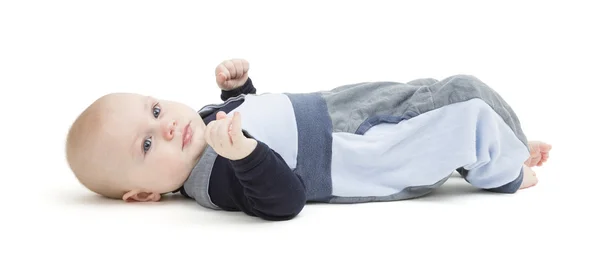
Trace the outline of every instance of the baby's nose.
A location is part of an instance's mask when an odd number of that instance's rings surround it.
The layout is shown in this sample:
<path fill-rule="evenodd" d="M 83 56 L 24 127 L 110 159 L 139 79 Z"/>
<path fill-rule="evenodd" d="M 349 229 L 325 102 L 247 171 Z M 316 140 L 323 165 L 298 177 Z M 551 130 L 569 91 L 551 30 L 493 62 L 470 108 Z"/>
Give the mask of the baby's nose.
<path fill-rule="evenodd" d="M 171 120 L 164 123 L 162 129 L 163 127 L 163 135 L 165 139 L 170 140 L 174 137 L 175 130 L 177 125 L 177 123 L 175 120 Z"/>

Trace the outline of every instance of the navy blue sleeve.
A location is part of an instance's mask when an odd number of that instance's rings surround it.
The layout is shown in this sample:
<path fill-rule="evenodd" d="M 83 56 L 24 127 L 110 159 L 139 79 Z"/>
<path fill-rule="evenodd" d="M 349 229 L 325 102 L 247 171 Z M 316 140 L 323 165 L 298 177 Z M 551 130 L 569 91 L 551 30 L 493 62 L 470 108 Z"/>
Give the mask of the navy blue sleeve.
<path fill-rule="evenodd" d="M 235 211 L 242 211 L 249 215 L 259 217 L 266 220 L 276 221 L 289 220 L 298 215 L 302 210 L 306 202 L 304 183 L 293 172 L 278 153 L 268 147 L 265 143 L 258 141 L 257 147 L 250 155 L 243 159 L 234 161 L 219 157 L 215 164 L 209 190 L 211 201 L 224 210 Z M 232 171 L 222 171 L 230 168 Z M 224 165 L 226 161 L 228 165 Z"/>
<path fill-rule="evenodd" d="M 226 101 L 228 98 L 235 97 L 241 94 L 256 94 L 256 90 L 250 78 L 248 78 L 246 82 L 241 86 L 235 89 L 229 90 L 230 91 L 225 90 L 221 90 L 221 96 L 220 96 L 223 101 Z"/>

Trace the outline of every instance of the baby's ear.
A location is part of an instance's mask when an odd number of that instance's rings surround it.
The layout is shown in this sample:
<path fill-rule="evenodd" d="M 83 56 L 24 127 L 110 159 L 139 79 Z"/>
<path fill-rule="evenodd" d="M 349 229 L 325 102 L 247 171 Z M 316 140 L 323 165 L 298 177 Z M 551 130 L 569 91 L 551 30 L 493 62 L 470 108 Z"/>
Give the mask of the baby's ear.
<path fill-rule="evenodd" d="M 127 202 L 147 202 L 149 201 L 154 202 L 159 201 L 161 197 L 159 193 L 153 193 L 145 192 L 137 190 L 133 190 L 128 192 L 123 196 L 123 200 Z"/>

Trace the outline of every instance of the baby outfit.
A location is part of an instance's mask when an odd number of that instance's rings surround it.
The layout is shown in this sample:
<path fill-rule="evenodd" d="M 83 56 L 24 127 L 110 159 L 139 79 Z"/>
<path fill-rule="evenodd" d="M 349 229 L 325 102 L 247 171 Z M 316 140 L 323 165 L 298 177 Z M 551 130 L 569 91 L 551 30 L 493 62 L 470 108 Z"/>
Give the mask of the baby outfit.
<path fill-rule="evenodd" d="M 523 163 L 530 156 L 526 137 L 515 113 L 499 94 L 476 77 L 469 75 L 455 75 L 439 81 L 431 78 L 417 79 L 405 83 L 391 82 L 363 82 L 338 87 L 331 90 L 303 93 L 257 94 L 250 78 L 243 86 L 221 94 L 222 103 L 205 106 L 198 112 L 206 124 L 215 119 L 217 112 L 223 111 L 230 116 L 237 111 L 241 114 L 243 131 L 246 136 L 258 140 L 257 148 L 246 158 L 234 161 L 219 156 L 209 145 L 179 192 L 205 207 L 230 211 L 239 211 L 268 220 L 286 220 L 297 216 L 307 202 L 336 203 L 358 203 L 410 199 L 426 195 L 441 185 L 456 171 L 475 187 L 494 192 L 515 193 L 523 180 Z"/>

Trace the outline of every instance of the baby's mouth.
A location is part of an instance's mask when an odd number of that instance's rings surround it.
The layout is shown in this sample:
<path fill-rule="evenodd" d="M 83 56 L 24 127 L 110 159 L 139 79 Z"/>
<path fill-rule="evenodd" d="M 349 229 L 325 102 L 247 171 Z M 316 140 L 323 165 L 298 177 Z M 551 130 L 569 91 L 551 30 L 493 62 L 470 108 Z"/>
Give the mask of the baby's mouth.
<path fill-rule="evenodd" d="M 187 124 L 183 131 L 182 136 L 182 151 L 184 147 L 191 143 L 193 135 L 193 131 L 191 127 L 191 122 Z"/>

